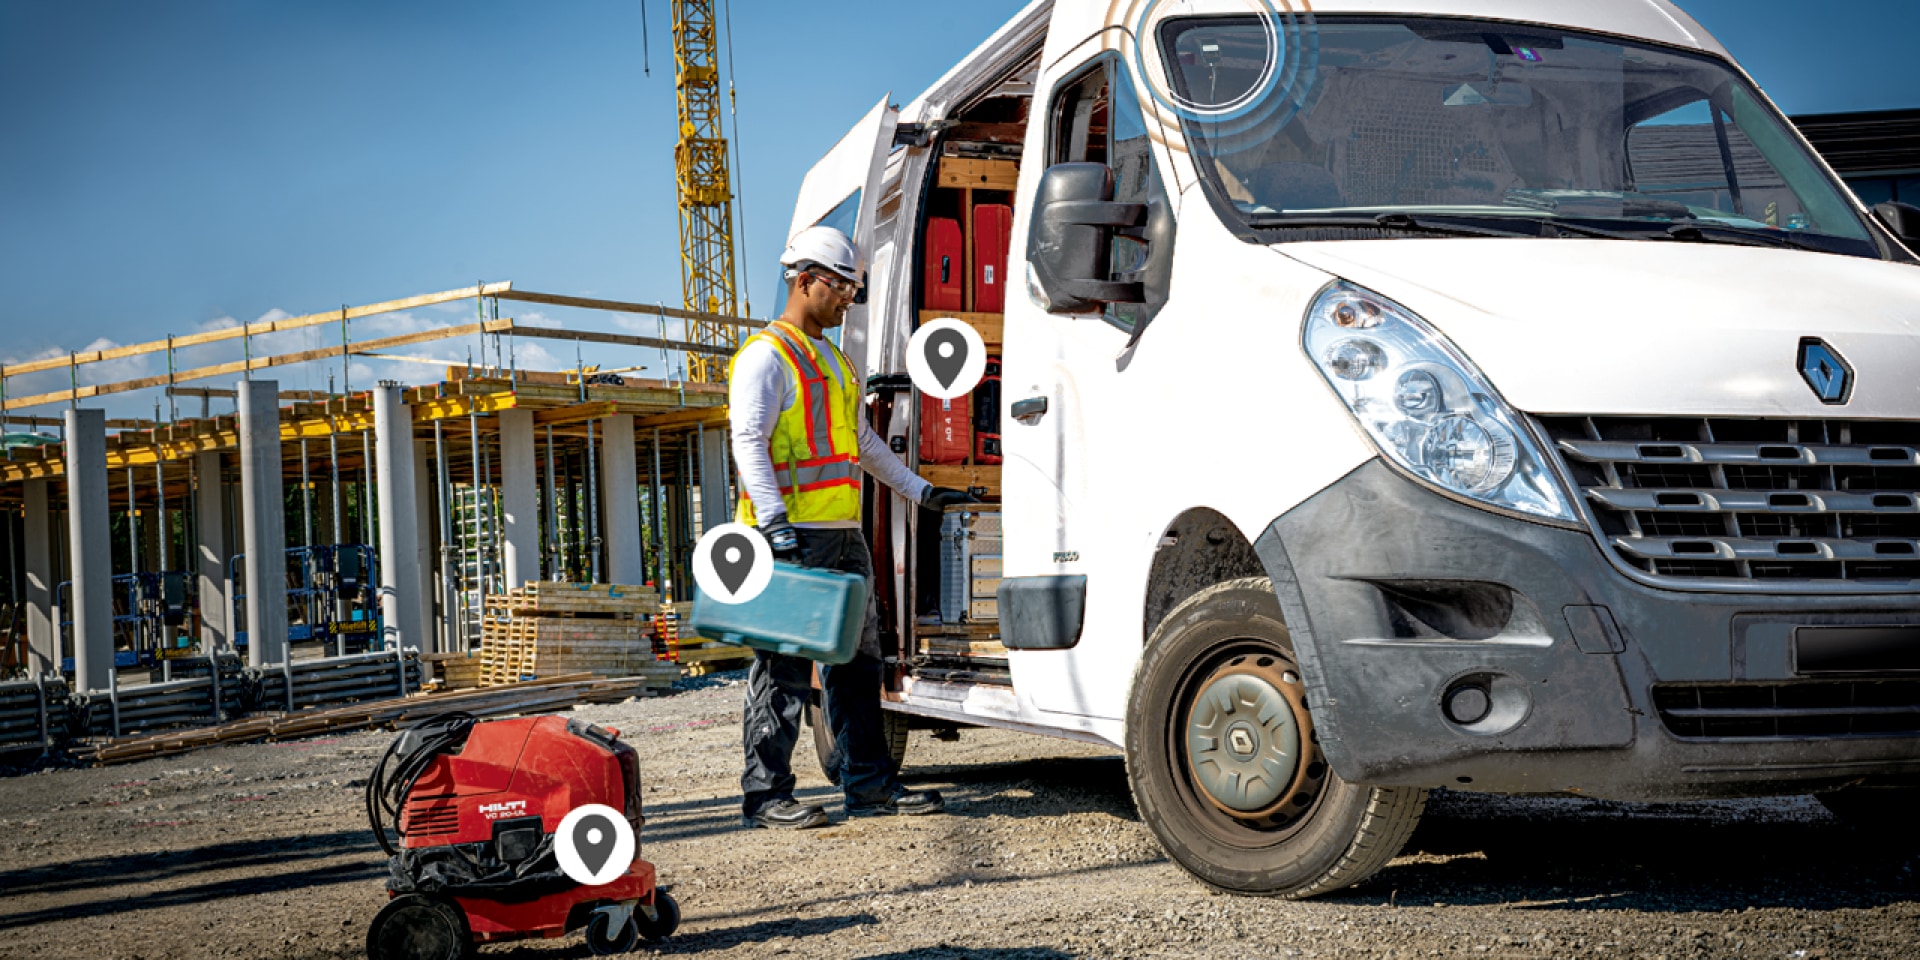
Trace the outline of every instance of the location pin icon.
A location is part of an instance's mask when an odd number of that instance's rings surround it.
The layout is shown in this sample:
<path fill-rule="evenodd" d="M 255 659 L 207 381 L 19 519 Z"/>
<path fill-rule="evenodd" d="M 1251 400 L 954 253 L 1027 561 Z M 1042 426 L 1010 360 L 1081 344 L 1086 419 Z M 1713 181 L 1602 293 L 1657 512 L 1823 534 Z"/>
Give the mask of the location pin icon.
<path fill-rule="evenodd" d="M 968 341 L 959 331 L 947 328 L 932 331 L 924 340 L 925 358 L 929 368 L 940 382 L 943 389 L 951 387 L 965 365 L 968 357 Z"/>
<path fill-rule="evenodd" d="M 617 836 L 613 825 L 604 815 L 590 814 L 579 819 L 573 827 L 573 843 L 580 860 L 596 877 L 614 852 Z"/>
<path fill-rule="evenodd" d="M 711 549 L 710 560 L 715 571 L 730 594 L 738 592 L 752 571 L 755 554 L 752 543 L 745 535 L 738 533 L 728 533 L 716 539 Z"/>

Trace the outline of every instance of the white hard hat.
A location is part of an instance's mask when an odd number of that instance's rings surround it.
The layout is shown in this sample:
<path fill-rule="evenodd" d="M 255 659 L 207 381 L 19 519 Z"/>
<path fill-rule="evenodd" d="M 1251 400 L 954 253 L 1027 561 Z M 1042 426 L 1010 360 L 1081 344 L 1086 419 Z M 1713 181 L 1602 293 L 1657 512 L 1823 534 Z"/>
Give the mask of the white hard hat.
<path fill-rule="evenodd" d="M 858 282 L 863 280 L 866 264 L 860 251 L 847 235 L 834 227 L 817 225 L 803 230 L 791 239 L 779 262 L 790 268 L 809 263 L 818 264 L 848 279 Z"/>

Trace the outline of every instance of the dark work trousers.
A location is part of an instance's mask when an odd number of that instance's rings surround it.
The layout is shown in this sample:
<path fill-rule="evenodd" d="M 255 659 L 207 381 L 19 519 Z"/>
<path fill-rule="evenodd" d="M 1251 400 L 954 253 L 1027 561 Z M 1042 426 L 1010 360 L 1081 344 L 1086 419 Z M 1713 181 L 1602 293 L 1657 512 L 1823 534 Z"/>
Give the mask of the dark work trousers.
<path fill-rule="evenodd" d="M 881 663 L 879 659 L 878 612 L 871 588 L 873 576 L 870 551 L 859 529 L 797 529 L 804 566 L 858 573 L 868 579 L 869 595 L 859 654 L 845 665 L 818 665 L 825 696 L 825 713 L 842 758 L 841 781 L 849 807 L 884 802 L 900 789 L 883 736 L 880 700 Z M 750 817 L 769 803 L 792 798 L 795 781 L 790 762 L 810 695 L 812 660 L 757 650 L 749 675 L 743 722 L 745 769 L 742 777 L 743 813 Z"/>

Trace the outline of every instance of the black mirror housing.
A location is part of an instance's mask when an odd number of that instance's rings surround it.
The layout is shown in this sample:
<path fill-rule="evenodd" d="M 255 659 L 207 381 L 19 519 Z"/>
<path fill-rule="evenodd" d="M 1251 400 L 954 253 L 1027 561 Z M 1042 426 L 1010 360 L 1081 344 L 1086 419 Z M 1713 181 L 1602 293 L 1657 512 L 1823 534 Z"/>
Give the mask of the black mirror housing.
<path fill-rule="evenodd" d="M 1061 163 L 1048 168 L 1043 174 L 1034 205 L 1030 230 L 1028 257 L 1051 313 L 1097 313 L 1107 303 L 1141 303 L 1146 301 L 1143 283 L 1111 280 L 1110 247 L 1117 230 L 1141 226 L 1147 219 L 1145 204 L 1113 202 L 1114 184 L 1111 168 L 1099 163 Z"/>
<path fill-rule="evenodd" d="M 1873 207 L 1873 213 L 1886 227 L 1898 237 L 1907 241 L 1920 241 L 1920 207 L 1897 201 L 1891 201 L 1878 204 Z"/>

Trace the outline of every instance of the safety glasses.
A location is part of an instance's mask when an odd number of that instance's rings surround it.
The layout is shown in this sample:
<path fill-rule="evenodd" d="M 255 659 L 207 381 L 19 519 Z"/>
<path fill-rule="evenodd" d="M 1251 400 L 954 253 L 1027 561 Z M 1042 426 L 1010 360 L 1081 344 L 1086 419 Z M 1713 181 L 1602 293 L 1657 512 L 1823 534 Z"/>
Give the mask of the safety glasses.
<path fill-rule="evenodd" d="M 809 275 L 825 285 L 836 294 L 844 298 L 854 298 L 861 290 L 863 285 L 856 281 L 831 274 L 814 271 L 808 271 Z"/>

